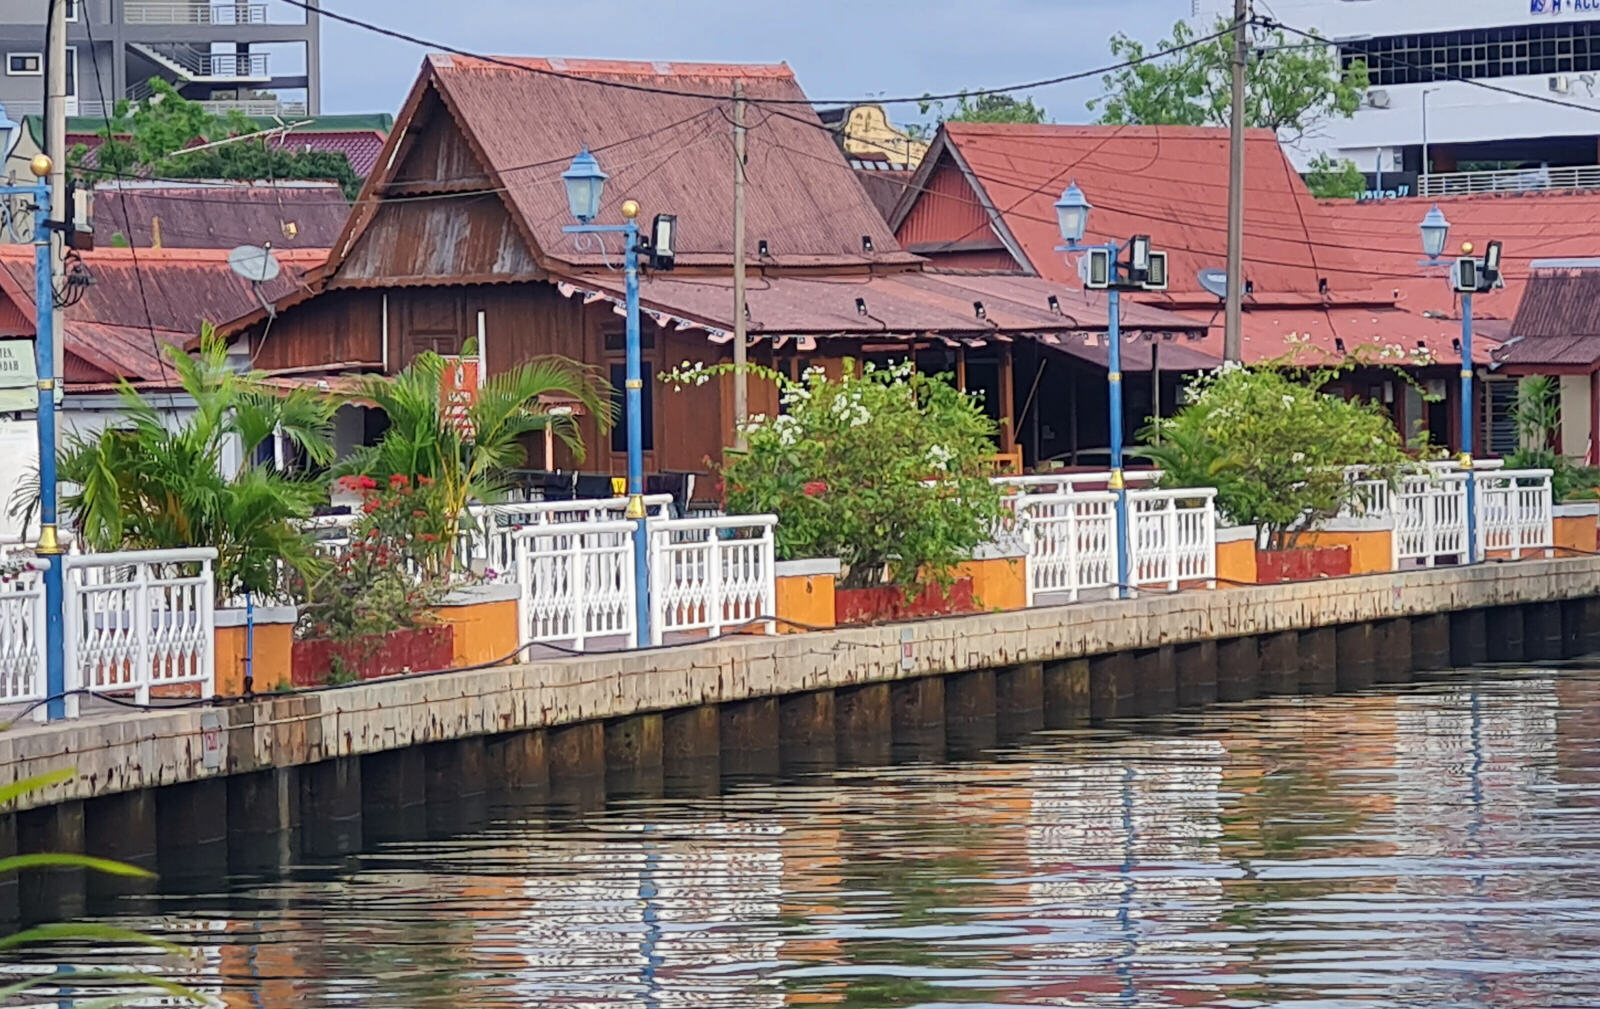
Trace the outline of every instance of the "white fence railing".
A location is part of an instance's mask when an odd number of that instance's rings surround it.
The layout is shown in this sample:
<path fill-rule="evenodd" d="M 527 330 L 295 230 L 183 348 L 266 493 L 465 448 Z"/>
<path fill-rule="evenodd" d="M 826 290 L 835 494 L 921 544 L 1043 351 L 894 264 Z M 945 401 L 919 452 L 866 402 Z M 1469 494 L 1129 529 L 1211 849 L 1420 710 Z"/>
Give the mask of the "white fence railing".
<path fill-rule="evenodd" d="M 1393 567 L 1398 568 L 1404 561 L 1419 561 L 1426 566 L 1433 566 L 1438 559 L 1464 555 L 1467 539 L 1465 488 L 1469 475 L 1466 471 L 1454 470 L 1410 474 L 1403 477 L 1391 497 L 1391 511 L 1394 522 L 1392 537 Z"/>
<path fill-rule="evenodd" d="M 268 23 L 267 6 L 259 3 L 207 4 L 176 2 L 172 0 L 127 0 L 122 7 L 123 21 L 128 24 L 153 25 L 231 25 L 264 24 Z"/>
<path fill-rule="evenodd" d="M 490 570 L 500 573 L 512 572 L 515 565 L 514 539 L 519 532 L 529 527 L 556 524 L 623 521 L 629 499 L 625 497 L 607 499 L 524 502 L 471 506 L 463 519 L 457 547 L 457 557 L 462 566 L 481 573 Z M 644 495 L 643 500 L 647 513 L 652 519 L 667 518 L 672 501 L 671 495 Z"/>
<path fill-rule="evenodd" d="M 1040 594 L 1064 594 L 1068 601 L 1077 601 L 1084 590 L 1113 590 L 1117 583 L 1115 516 L 1116 493 L 1108 491 L 1084 491 L 1068 493 L 1024 495 L 1015 503 L 1027 546 L 1027 598 L 1030 606 Z M 1161 586 L 1175 592 L 1183 583 L 1213 583 L 1216 577 L 1216 492 L 1213 488 L 1163 489 L 1145 487 L 1128 491 L 1130 587 Z"/>
<path fill-rule="evenodd" d="M 202 698 L 214 695 L 214 587 L 211 567 L 217 551 L 208 548 L 71 555 L 63 556 L 66 688 L 94 693 L 132 693 L 137 703 L 149 703 L 152 689 L 197 683 Z M 66 698 L 68 717 L 77 715 L 77 695 Z"/>
<path fill-rule="evenodd" d="M 658 521 L 650 523 L 652 640 L 659 645 L 667 634 L 704 630 L 715 636 L 727 627 L 743 626 L 765 618 L 765 633 L 772 633 L 776 591 L 774 530 L 776 515 L 762 515 Z"/>
<path fill-rule="evenodd" d="M 1576 190 L 1600 188 L 1600 165 L 1545 167 L 1536 168 L 1423 174 L 1418 176 L 1418 194 L 1422 196 L 1469 195 L 1499 192 L 1516 192 L 1558 190 Z"/>
<path fill-rule="evenodd" d="M 1502 470 L 1497 472 L 1476 474 L 1479 542 L 1481 554 L 1504 551 L 1517 560 L 1526 552 L 1550 552 L 1554 546 L 1552 470 Z"/>
<path fill-rule="evenodd" d="M 28 703 L 43 700 L 47 695 L 45 640 L 46 615 L 42 565 L 31 565 L 0 587 L 0 704 Z M 42 705 L 33 712 L 35 720 L 42 721 L 48 716 Z"/>
<path fill-rule="evenodd" d="M 1042 494 L 1056 495 L 1093 490 L 1104 490 L 1112 474 L 1108 471 L 1091 471 L 1053 474 L 1039 474 L 1020 476 L 1000 476 L 991 478 L 991 482 L 1004 488 L 1014 488 L 1023 494 L 1031 495 Z M 1162 470 L 1124 470 L 1124 482 L 1130 489 L 1153 484 L 1162 477 Z"/>
<path fill-rule="evenodd" d="M 621 645 L 631 645 L 635 623 L 633 521 L 533 525 L 513 533 L 516 579 L 520 588 L 518 612 L 520 643 L 563 643 L 580 650 L 597 638 L 622 638 Z"/>

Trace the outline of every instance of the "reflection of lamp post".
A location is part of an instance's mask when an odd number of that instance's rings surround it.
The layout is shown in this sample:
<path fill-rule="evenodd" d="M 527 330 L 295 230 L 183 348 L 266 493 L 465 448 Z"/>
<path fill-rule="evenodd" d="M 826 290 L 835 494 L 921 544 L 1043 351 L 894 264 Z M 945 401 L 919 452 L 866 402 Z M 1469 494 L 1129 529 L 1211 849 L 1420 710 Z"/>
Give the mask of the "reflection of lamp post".
<path fill-rule="evenodd" d="M 563 227 L 564 232 L 574 234 L 621 233 L 624 237 L 624 264 L 626 307 L 626 360 L 625 399 L 628 454 L 628 502 L 626 517 L 637 522 L 634 537 L 635 644 L 642 648 L 650 642 L 650 616 L 647 519 L 643 501 L 642 422 L 642 375 L 639 316 L 638 265 L 639 230 L 635 220 L 640 209 L 636 201 L 626 199 L 621 206 L 624 225 L 592 225 L 599 213 L 606 175 L 585 146 L 562 175 L 570 211 L 579 224 Z"/>
<path fill-rule="evenodd" d="M 1128 503 L 1123 467 L 1123 413 L 1120 322 L 1120 290 L 1161 290 L 1166 288 L 1166 254 L 1151 250 L 1149 236 L 1136 236 L 1122 247 L 1113 241 L 1102 245 L 1082 244 L 1092 206 L 1073 181 L 1055 204 L 1060 234 L 1064 244 L 1055 251 L 1088 253 L 1088 275 L 1084 278 L 1085 289 L 1105 289 L 1108 294 L 1107 311 L 1110 477 L 1107 487 L 1116 494 L 1115 510 L 1118 596 L 1127 596 L 1130 584 Z M 1118 262 L 1124 248 L 1130 254 L 1127 263 Z M 1158 379 L 1152 388 L 1159 390 Z"/>

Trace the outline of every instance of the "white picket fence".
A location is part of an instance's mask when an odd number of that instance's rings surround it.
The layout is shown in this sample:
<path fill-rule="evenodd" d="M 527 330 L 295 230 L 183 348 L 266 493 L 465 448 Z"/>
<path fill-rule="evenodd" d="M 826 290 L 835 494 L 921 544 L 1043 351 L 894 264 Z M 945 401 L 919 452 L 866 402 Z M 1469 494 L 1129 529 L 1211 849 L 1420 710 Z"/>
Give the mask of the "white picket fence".
<path fill-rule="evenodd" d="M 148 703 L 155 688 L 195 684 L 202 698 L 215 694 L 214 548 L 182 550 L 138 551 L 63 556 L 66 686 L 69 691 L 131 695 L 137 703 Z M 66 698 L 68 717 L 78 714 L 78 695 Z"/>
<path fill-rule="evenodd" d="M 1015 505 L 1027 545 L 1027 599 L 1032 606 L 1038 596 L 1064 594 L 1068 602 L 1076 602 L 1085 590 L 1105 590 L 1114 597 L 1117 580 L 1115 516 L 1116 494 L 1105 490 L 1052 494 L 1030 494 L 1016 499 Z M 1146 487 L 1128 490 L 1130 588 L 1161 586 L 1175 592 L 1183 583 L 1213 583 L 1216 577 L 1216 517 L 1214 488 L 1165 490 Z"/>
<path fill-rule="evenodd" d="M 653 643 L 661 644 L 666 635 L 704 630 L 714 636 L 726 628 L 746 626 L 761 620 L 765 633 L 773 633 L 776 596 L 774 514 L 660 521 L 650 523 L 651 629 Z"/>

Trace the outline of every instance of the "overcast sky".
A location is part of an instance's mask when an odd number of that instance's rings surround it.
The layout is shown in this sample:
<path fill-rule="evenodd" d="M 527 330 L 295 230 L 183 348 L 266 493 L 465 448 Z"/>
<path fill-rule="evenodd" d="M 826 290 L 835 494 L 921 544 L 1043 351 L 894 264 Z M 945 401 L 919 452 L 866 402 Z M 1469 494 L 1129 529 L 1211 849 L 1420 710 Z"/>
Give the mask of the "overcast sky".
<path fill-rule="evenodd" d="M 1165 37 L 1173 22 L 1189 13 L 1188 0 L 660 0 L 325 0 L 326 8 L 475 52 L 521 55 L 790 63 L 809 97 L 826 99 L 885 94 L 900 96 L 998 86 L 1096 67 L 1107 62 L 1107 36 L 1121 30 L 1150 43 Z M 323 106 L 325 112 L 395 112 L 417 71 L 424 49 L 325 19 L 323 42 Z M 1056 122 L 1085 121 L 1085 100 L 1099 92 L 1096 80 L 1042 89 L 1033 96 Z M 895 121 L 917 117 L 915 105 L 891 108 Z"/>

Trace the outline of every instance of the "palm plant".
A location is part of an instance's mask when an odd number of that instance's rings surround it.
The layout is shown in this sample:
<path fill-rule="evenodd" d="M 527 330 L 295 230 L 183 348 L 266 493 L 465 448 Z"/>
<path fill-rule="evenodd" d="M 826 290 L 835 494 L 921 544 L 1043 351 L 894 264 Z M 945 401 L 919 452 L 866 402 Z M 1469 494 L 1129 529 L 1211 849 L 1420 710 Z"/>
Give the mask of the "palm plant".
<path fill-rule="evenodd" d="M 83 970 L 70 973 L 74 1004 L 112 1009 L 125 1005 L 148 1004 L 153 990 L 167 997 L 202 1006 L 213 1004 L 206 996 L 166 978 L 137 970 Z M 126 929 L 84 922 L 39 924 L 0 938 L 0 954 L 41 943 L 99 948 L 110 945 L 143 947 L 181 956 L 192 955 L 183 947 Z M 148 877 L 153 874 L 132 865 L 87 855 L 68 853 L 31 853 L 0 858 L 0 875 L 57 869 L 77 869 L 123 877 Z M 72 779 L 77 771 L 71 767 L 0 787 L 0 805 L 8 804 L 24 794 Z M 43 971 L 0 986 L 0 1001 L 7 1004 L 32 992 L 46 990 L 61 984 L 62 975 Z"/>
<path fill-rule="evenodd" d="M 440 391 L 448 362 L 437 354 L 423 352 L 401 373 L 391 377 L 369 376 L 361 382 L 353 396 L 371 403 L 386 414 L 390 424 L 377 443 L 356 451 L 340 468 L 341 473 L 371 476 L 381 487 L 397 476 L 412 482 L 431 481 L 447 514 L 443 541 L 453 543 L 469 503 L 502 501 L 512 487 L 512 471 L 526 464 L 526 437 L 549 430 L 581 460 L 585 449 L 574 412 L 553 411 L 544 401 L 547 396 L 575 402 L 607 432 L 611 423 L 610 386 L 592 369 L 570 359 L 553 356 L 536 358 L 486 379 L 462 418 L 447 415 Z M 443 550 L 444 563 L 448 565 L 453 552 Z"/>
<path fill-rule="evenodd" d="M 325 492 L 319 483 L 281 474 L 253 463 L 261 447 L 278 431 L 317 465 L 332 461 L 331 420 L 336 403 L 305 389 L 280 394 L 263 386 L 258 373 L 240 373 L 229 366 L 226 343 L 207 325 L 195 356 L 171 349 L 171 365 L 182 389 L 194 400 L 194 411 L 178 422 L 126 382 L 119 390 L 127 425 L 69 439 L 60 456 L 60 477 L 73 488 L 62 499 L 86 545 L 98 550 L 216 547 L 215 579 L 218 598 L 227 599 L 246 593 L 271 594 L 278 588 L 283 564 L 304 572 L 315 560 L 296 522 L 309 516 Z M 231 447 L 246 461 L 232 473 L 225 462 Z"/>

